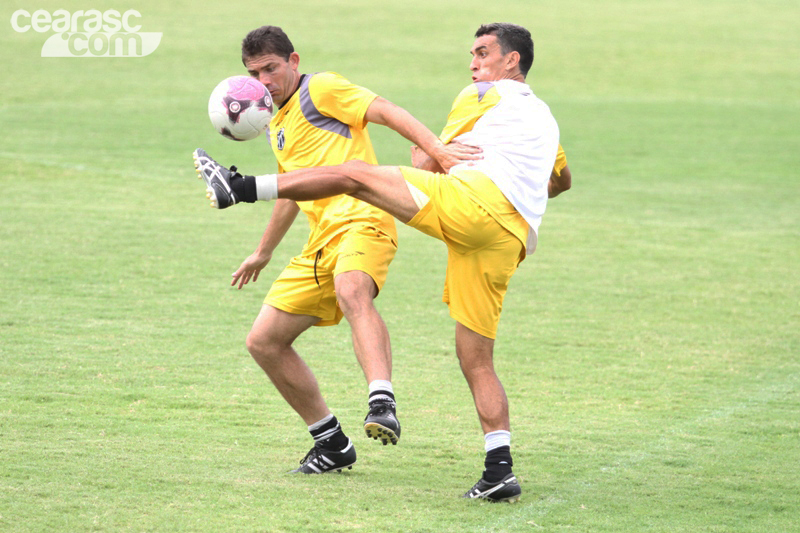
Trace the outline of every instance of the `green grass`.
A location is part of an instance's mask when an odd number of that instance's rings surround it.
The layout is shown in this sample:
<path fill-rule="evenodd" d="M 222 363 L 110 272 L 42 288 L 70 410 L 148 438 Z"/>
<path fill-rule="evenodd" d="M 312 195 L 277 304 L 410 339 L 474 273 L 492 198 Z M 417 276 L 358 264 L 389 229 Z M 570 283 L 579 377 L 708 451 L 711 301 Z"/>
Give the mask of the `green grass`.
<path fill-rule="evenodd" d="M 219 6 L 143 1 L 125 5 L 44 2 L 34 6 L 12 1 L 0 35 L 0 56 L 8 74 L 0 80 L 0 247 L 0 531 L 185 531 L 575 532 L 799 532 L 800 454 L 800 215 L 800 82 L 797 2 L 528 2 L 412 2 L 394 3 L 309 1 L 280 6 L 256 2 Z M 195 146 L 255 172 L 274 170 L 274 159 L 262 143 L 232 143 L 213 133 L 204 111 L 209 92 L 221 78 L 241 72 L 238 45 L 245 32 L 262 22 L 283 25 L 296 43 L 304 71 L 333 69 L 411 110 L 434 130 L 441 128 L 454 95 L 467 83 L 470 37 L 480 22 L 508 19 L 530 27 L 537 44 L 531 84 L 558 117 L 575 187 L 551 203 L 542 228 L 539 249 L 518 271 L 506 301 L 495 358 L 511 402 L 515 470 L 523 481 L 523 501 L 498 507 L 457 498 L 478 478 L 483 454 L 481 432 L 453 350 L 453 324 L 440 300 L 445 256 L 443 244 L 401 226 L 401 247 L 378 305 L 391 331 L 403 437 L 398 446 L 385 448 L 360 436 L 367 387 L 351 350 L 348 326 L 313 329 L 298 342 L 334 412 L 357 444 L 360 462 L 346 474 L 297 478 L 285 474 L 311 445 L 304 426 L 245 352 L 244 339 L 270 282 L 306 239 L 306 224 L 298 220 L 257 284 L 239 292 L 228 287 L 229 275 L 256 245 L 270 212 L 268 204 L 217 212 L 208 209 L 189 156 Z M 139 9 L 143 30 L 164 32 L 156 53 L 141 59 L 46 59 L 38 56 L 48 34 L 12 32 L 8 20 L 14 9 L 101 9 Z M 381 161 L 405 163 L 408 144 L 392 132 L 372 128 Z"/>

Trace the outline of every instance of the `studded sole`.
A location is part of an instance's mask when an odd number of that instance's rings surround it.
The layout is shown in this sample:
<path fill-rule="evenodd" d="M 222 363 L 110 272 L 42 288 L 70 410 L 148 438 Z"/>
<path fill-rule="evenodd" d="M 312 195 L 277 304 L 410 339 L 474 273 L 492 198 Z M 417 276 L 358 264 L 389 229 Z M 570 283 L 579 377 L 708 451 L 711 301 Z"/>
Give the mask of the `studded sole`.
<path fill-rule="evenodd" d="M 367 423 L 364 427 L 367 436 L 376 440 L 381 440 L 384 445 L 386 445 L 390 442 L 395 446 L 400 438 L 395 433 L 395 432 L 385 426 L 375 423 Z"/>
<path fill-rule="evenodd" d="M 207 187 L 206 192 L 206 196 L 210 201 L 210 206 L 213 208 L 219 208 L 219 206 L 216 195 L 213 189 L 208 184 L 208 182 L 206 182 Z M 205 179 L 200 169 L 199 162 L 196 149 L 192 155 L 198 179 L 205 181 Z"/>

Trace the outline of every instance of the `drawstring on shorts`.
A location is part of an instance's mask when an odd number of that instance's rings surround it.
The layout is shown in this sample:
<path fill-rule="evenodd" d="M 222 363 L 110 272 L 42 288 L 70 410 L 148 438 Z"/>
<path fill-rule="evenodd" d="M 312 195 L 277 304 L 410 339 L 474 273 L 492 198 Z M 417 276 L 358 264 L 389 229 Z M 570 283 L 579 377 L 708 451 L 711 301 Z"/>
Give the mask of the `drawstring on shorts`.
<path fill-rule="evenodd" d="M 317 265 L 322 255 L 322 249 L 321 249 L 317 251 L 314 264 L 314 277 L 316 282 L 319 288 L 320 285 L 317 273 Z"/>

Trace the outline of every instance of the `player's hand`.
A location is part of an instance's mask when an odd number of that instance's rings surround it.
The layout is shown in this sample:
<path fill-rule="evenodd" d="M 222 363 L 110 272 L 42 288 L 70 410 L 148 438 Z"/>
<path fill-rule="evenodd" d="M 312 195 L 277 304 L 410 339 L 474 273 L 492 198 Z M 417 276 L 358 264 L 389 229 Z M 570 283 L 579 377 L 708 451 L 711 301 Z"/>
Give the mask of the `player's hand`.
<path fill-rule="evenodd" d="M 463 144 L 457 141 L 452 141 L 446 145 L 443 145 L 437 150 L 436 159 L 444 170 L 446 172 L 454 166 L 460 163 L 466 163 L 482 159 L 482 149 L 479 147 Z"/>
<path fill-rule="evenodd" d="M 238 289 L 242 289 L 244 285 L 251 281 L 256 282 L 261 271 L 269 262 L 272 254 L 266 255 L 255 252 L 248 257 L 232 275 L 232 279 L 231 286 L 235 286 L 238 282 Z"/>

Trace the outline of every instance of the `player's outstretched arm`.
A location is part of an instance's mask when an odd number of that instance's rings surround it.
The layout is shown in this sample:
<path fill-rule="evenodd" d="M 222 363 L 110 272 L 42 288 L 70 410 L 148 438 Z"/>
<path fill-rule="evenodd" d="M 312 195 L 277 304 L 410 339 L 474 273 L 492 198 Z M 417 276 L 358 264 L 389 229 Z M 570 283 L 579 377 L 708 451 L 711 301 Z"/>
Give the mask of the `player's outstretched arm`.
<path fill-rule="evenodd" d="M 444 171 L 461 162 L 480 159 L 481 148 L 458 144 L 446 145 L 424 125 L 406 110 L 379 96 L 372 102 L 365 115 L 367 121 L 389 127 L 418 146 L 438 163 Z"/>
<path fill-rule="evenodd" d="M 257 248 L 249 257 L 245 259 L 237 270 L 232 275 L 231 287 L 238 283 L 239 290 L 250 281 L 256 282 L 261 271 L 269 262 L 275 249 L 290 228 L 299 211 L 299 206 L 293 200 L 279 199 L 275 204 L 270 220 Z"/>

